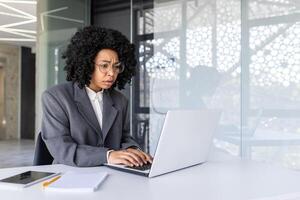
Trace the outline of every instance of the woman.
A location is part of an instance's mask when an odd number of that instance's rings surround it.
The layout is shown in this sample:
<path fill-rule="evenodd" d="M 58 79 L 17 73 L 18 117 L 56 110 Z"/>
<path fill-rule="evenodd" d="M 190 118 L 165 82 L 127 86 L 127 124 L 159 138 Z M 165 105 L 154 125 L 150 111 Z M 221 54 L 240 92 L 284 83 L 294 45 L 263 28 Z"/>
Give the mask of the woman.
<path fill-rule="evenodd" d="M 91 26 L 84 28 L 76 33 L 72 38 L 63 57 L 66 61 L 65 71 L 67 72 L 66 78 L 68 82 L 53 87 L 45 91 L 42 96 L 43 117 L 42 122 L 42 137 L 54 159 L 53 163 L 87 167 L 101 165 L 105 163 L 116 164 L 123 164 L 129 166 L 140 166 L 149 162 L 153 162 L 151 156 L 139 150 L 138 145 L 129 134 L 129 111 L 127 99 L 119 92 L 113 88 L 117 87 L 122 90 L 127 82 L 128 84 L 135 72 L 136 62 L 134 52 L 134 46 L 130 43 L 126 37 L 119 32 L 114 30 Z"/>

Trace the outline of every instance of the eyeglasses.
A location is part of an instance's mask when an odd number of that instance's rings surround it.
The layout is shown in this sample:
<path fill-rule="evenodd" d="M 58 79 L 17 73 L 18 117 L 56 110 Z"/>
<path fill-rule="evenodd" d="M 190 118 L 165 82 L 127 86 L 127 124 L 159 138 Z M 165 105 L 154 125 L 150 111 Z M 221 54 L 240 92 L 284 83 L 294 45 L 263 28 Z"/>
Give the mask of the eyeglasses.
<path fill-rule="evenodd" d="M 112 69 L 114 73 L 118 73 L 118 74 L 123 72 L 125 67 L 124 66 L 121 62 L 116 63 L 112 65 L 108 63 L 107 63 L 103 62 L 105 63 L 100 63 L 96 64 L 95 62 L 95 64 L 102 73 L 105 73 L 110 72 L 108 71 Z M 109 66 L 111 65 L 112 67 Z"/>

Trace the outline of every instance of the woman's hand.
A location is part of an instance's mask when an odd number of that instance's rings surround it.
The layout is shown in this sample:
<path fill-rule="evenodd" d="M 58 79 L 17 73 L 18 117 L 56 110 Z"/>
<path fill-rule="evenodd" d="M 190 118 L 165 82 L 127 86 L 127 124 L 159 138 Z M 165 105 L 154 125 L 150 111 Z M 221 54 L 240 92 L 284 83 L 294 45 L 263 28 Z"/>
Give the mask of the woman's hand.
<path fill-rule="evenodd" d="M 152 163 L 153 158 L 148 154 L 143 152 L 143 151 L 133 148 L 129 148 L 125 150 L 114 151 L 110 152 L 108 158 L 108 163 L 111 164 L 122 164 L 133 167 L 134 166 L 141 166 L 147 163 L 148 162 Z"/>

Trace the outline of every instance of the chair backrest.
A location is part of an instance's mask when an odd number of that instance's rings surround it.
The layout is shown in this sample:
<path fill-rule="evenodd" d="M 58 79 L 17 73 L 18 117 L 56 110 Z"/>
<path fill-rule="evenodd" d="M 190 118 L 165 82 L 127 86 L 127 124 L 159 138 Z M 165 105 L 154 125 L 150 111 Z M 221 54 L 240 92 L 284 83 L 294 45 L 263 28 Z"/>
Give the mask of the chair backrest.
<path fill-rule="evenodd" d="M 53 161 L 53 157 L 52 156 L 48 150 L 46 145 L 41 136 L 41 133 L 39 133 L 37 139 L 36 143 L 34 156 L 33 165 L 51 165 Z"/>

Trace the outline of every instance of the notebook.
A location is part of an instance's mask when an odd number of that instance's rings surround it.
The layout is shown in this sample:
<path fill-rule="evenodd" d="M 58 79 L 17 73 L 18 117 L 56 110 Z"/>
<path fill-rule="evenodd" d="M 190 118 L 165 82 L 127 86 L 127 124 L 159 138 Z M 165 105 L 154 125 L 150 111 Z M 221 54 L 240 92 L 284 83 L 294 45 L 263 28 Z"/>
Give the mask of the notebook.
<path fill-rule="evenodd" d="M 66 172 L 57 180 L 46 187 L 45 188 L 46 191 L 68 192 L 93 192 L 97 190 L 102 182 L 103 182 L 108 175 L 108 173 L 106 172 L 80 173 L 82 172 Z"/>

